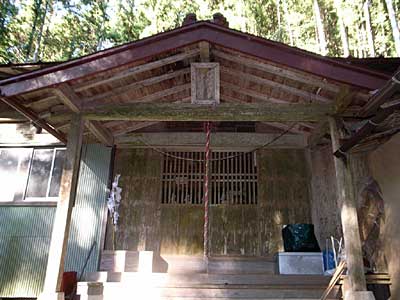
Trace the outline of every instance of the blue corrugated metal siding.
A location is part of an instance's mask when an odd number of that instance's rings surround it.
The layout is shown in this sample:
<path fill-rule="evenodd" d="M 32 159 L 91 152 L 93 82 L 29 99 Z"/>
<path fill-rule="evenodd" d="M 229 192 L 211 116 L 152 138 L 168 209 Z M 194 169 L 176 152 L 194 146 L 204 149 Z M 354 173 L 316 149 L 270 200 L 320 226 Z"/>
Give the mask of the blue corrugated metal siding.
<path fill-rule="evenodd" d="M 50 242 L 52 225 L 56 207 L 9 207 L 0 205 L 0 297 L 35 297 L 41 292 L 44 279 L 47 260 L 47 255 Z M 88 145 L 83 148 L 76 202 L 73 212 L 66 264 L 66 271 L 71 270 L 80 271 L 93 241 L 97 243 L 87 266 L 87 271 L 95 271 L 98 263 L 102 225 L 102 221 L 106 203 L 106 188 L 108 177 L 111 149 L 98 145 Z"/>
<path fill-rule="evenodd" d="M 55 208 L 53 207 L 0 207 L 0 218 L 1 222 L 0 231 L 0 296 L 7 297 L 24 297 L 33 296 L 40 292 L 44 280 L 48 249 L 51 237 L 51 231 Z"/>
<path fill-rule="evenodd" d="M 73 212 L 70 233 L 70 238 L 67 252 L 68 254 L 65 267 L 66 271 L 74 270 L 80 272 L 84 264 L 89 251 L 94 241 L 96 245 L 91 255 L 87 265 L 85 271 L 90 272 L 97 271 L 97 267 L 99 258 L 100 243 L 102 227 L 102 222 L 106 205 L 107 185 L 109 173 L 109 168 L 111 149 L 98 145 L 94 145 L 90 147 L 83 149 L 84 158 L 81 164 L 79 183 L 77 193 L 78 195 Z"/>

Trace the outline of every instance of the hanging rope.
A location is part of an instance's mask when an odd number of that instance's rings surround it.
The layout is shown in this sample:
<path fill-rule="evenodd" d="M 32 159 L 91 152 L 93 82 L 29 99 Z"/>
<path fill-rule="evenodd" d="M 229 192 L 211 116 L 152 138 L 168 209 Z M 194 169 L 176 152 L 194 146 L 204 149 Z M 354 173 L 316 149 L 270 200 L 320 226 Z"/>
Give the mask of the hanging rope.
<path fill-rule="evenodd" d="M 204 192 L 204 257 L 206 261 L 208 260 L 209 252 L 209 240 L 208 235 L 209 229 L 208 231 L 209 223 L 209 217 L 208 213 L 209 207 L 209 198 L 208 194 L 209 190 L 209 176 L 210 150 L 211 127 L 211 126 L 210 122 L 206 122 L 205 125 L 206 136 L 205 153 L 205 169 Z"/>
<path fill-rule="evenodd" d="M 222 158 L 216 159 L 209 159 L 210 162 L 215 161 L 220 161 L 227 160 L 242 156 L 247 154 L 250 153 L 256 152 L 256 151 L 267 147 L 274 143 L 281 138 L 290 132 L 297 124 L 298 123 L 293 123 L 293 124 L 280 134 L 271 140 L 262 145 L 251 150 L 246 152 L 240 152 L 239 154 L 228 156 Z M 164 151 L 154 146 L 149 144 L 143 140 L 139 138 L 138 139 L 142 144 L 151 149 L 159 153 L 168 157 L 176 159 L 181 160 L 196 162 L 203 162 L 206 160 L 202 159 L 193 159 L 181 157 Z"/>

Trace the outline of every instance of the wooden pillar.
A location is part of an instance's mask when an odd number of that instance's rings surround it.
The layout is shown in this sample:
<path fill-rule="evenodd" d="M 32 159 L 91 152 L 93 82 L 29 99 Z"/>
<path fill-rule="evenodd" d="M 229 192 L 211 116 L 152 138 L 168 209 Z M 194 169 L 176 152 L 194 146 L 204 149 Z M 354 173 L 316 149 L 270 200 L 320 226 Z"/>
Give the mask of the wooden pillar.
<path fill-rule="evenodd" d="M 362 251 L 357 214 L 357 205 L 353 190 L 352 176 L 349 164 L 348 164 L 340 158 L 334 157 L 337 184 L 338 202 L 340 208 L 342 225 L 345 247 L 345 252 L 348 271 L 349 284 L 352 291 L 366 291 L 366 281 L 364 271 Z M 340 140 L 343 136 L 342 130 L 338 128 L 335 118 L 329 118 L 333 152 L 340 148 Z"/>
<path fill-rule="evenodd" d="M 61 292 L 61 283 L 64 270 L 64 262 L 66 254 L 67 245 L 69 234 L 72 210 L 74 204 L 79 171 L 81 149 L 82 145 L 83 127 L 83 120 L 79 114 L 74 114 L 71 120 L 63 172 L 61 180 L 59 201 L 58 202 L 54 221 L 45 279 L 43 294 L 38 299 L 64 299 L 63 294 Z"/>

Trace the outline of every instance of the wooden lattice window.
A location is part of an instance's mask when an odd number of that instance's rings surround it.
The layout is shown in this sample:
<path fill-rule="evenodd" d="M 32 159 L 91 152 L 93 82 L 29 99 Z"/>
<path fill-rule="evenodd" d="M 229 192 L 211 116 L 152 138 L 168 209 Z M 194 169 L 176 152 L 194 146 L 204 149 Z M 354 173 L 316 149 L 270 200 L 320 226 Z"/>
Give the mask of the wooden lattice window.
<path fill-rule="evenodd" d="M 220 152 L 212 152 L 210 166 L 209 200 L 211 205 L 233 204 L 231 205 L 257 204 L 257 172 L 256 153 L 232 152 Z M 194 205 L 203 203 L 204 195 L 204 175 L 205 169 L 204 152 L 169 152 L 164 156 L 163 163 L 161 183 L 162 183 L 161 203 L 166 204 L 185 204 Z"/>

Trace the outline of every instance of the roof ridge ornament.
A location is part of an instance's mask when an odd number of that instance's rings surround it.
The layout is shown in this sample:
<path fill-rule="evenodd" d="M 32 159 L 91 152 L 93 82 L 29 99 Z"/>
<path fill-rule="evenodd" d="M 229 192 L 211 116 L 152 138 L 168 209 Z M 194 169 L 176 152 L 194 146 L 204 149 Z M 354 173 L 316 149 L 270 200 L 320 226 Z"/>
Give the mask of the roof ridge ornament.
<path fill-rule="evenodd" d="M 213 18 L 210 20 L 209 21 L 217 25 L 218 25 L 229 28 L 229 23 L 222 13 L 221 13 L 218 12 L 213 14 Z M 195 13 L 188 13 L 185 17 L 182 23 L 182 26 L 190 25 L 195 23 L 198 21 Z"/>
<path fill-rule="evenodd" d="M 216 12 L 218 13 L 214 13 L 213 16 L 212 22 L 218 25 L 226 27 L 229 27 L 229 23 L 222 13 Z"/>
<path fill-rule="evenodd" d="M 185 17 L 182 23 L 182 26 L 184 26 L 196 23 L 197 21 L 197 17 L 195 13 L 188 13 Z"/>

